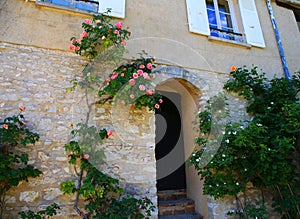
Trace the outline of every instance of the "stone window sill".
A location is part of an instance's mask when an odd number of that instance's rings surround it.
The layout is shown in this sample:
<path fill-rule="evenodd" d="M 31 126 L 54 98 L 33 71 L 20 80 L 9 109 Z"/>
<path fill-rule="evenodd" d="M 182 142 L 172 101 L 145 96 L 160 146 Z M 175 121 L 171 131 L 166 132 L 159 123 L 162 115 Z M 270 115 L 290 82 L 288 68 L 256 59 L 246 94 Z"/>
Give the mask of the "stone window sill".
<path fill-rule="evenodd" d="M 240 42 L 232 40 L 230 40 L 223 38 L 212 36 L 208 36 L 208 40 L 211 41 L 215 41 L 227 43 L 232 44 L 239 46 L 240 46 L 250 49 L 252 46 L 249 44 L 244 42 Z"/>

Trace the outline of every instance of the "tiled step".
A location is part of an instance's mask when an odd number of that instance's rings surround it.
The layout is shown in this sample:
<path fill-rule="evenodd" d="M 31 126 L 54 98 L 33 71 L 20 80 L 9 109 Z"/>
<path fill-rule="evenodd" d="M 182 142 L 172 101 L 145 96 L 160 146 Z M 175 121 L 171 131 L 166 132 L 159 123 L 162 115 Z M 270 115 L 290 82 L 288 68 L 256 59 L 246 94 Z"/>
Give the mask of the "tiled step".
<path fill-rule="evenodd" d="M 195 208 L 194 201 L 190 199 L 187 198 L 186 191 L 185 189 L 182 189 L 178 190 L 170 190 L 158 191 L 158 205 L 159 209 L 158 216 L 159 219 L 203 219 L 202 215 L 195 213 Z"/>
<path fill-rule="evenodd" d="M 184 198 L 186 199 L 174 200 L 170 200 L 158 201 L 159 209 L 159 216 L 162 215 L 171 215 L 180 214 L 191 213 L 195 212 L 195 210 L 194 201 L 190 199 Z"/>
<path fill-rule="evenodd" d="M 168 200 L 176 200 L 185 199 L 187 197 L 186 192 L 186 190 L 185 189 L 181 189 L 179 190 L 167 190 L 159 191 L 158 194 L 158 199 L 159 201 Z"/>
<path fill-rule="evenodd" d="M 197 213 L 193 213 L 189 214 L 183 214 L 171 215 L 159 216 L 158 219 L 203 219 L 203 216 Z"/>

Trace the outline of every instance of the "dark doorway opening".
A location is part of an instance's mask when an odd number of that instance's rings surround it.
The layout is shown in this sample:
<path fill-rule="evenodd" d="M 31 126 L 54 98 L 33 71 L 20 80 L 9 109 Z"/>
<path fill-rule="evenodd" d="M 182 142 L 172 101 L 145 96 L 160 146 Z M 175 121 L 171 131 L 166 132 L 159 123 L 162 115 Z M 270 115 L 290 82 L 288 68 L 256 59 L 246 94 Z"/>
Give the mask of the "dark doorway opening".
<path fill-rule="evenodd" d="M 170 92 L 160 92 L 163 96 L 163 102 L 161 105 L 160 109 L 156 111 L 156 146 L 155 150 L 157 174 L 157 189 L 160 190 L 186 189 L 185 161 L 183 135 L 181 116 L 181 98 L 179 94 Z"/>

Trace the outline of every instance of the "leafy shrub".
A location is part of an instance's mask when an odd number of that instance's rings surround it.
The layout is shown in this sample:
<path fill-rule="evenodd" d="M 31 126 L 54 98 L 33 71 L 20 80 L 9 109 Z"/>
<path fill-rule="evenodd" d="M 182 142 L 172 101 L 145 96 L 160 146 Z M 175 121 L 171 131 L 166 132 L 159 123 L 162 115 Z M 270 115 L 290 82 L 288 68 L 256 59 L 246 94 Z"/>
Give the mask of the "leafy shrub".
<path fill-rule="evenodd" d="M 5 206 L 5 197 L 7 193 L 11 188 L 16 186 L 22 181 L 28 181 L 29 177 L 35 178 L 42 174 L 42 172 L 31 165 L 28 165 L 28 154 L 22 151 L 22 147 L 25 147 L 26 145 L 33 144 L 40 139 L 38 133 L 31 132 L 26 126 L 25 119 L 21 112 L 26 108 L 22 106 L 19 114 L 11 117 L 7 117 L 2 121 L 0 123 L 0 204 L 0 217 L 3 217 Z"/>
<path fill-rule="evenodd" d="M 204 182 L 204 194 L 210 195 L 217 199 L 222 198 L 228 195 L 235 196 L 238 201 L 240 197 L 246 197 L 243 202 L 239 201 L 239 207 L 236 211 L 241 218 L 268 218 L 269 213 L 265 205 L 265 196 L 273 195 L 272 207 L 285 218 L 296 218 L 300 213 L 299 209 L 300 201 L 299 165 L 300 143 L 300 104 L 298 95 L 300 90 L 300 73 L 294 75 L 290 82 L 284 78 L 267 79 L 264 74 L 260 74 L 256 68 L 249 70 L 245 68 L 237 68 L 229 74 L 233 77 L 223 87 L 229 92 L 234 92 L 247 99 L 247 112 L 253 117 L 249 120 L 227 124 L 222 141 L 220 143 L 218 151 L 210 162 L 205 166 L 200 165 L 203 153 L 211 147 L 209 140 L 213 115 L 209 107 L 198 115 L 198 126 L 200 133 L 196 140 L 201 148 L 191 156 L 190 163 L 194 165 Z M 258 203 L 249 197 L 249 184 L 261 192 L 260 202 Z"/>

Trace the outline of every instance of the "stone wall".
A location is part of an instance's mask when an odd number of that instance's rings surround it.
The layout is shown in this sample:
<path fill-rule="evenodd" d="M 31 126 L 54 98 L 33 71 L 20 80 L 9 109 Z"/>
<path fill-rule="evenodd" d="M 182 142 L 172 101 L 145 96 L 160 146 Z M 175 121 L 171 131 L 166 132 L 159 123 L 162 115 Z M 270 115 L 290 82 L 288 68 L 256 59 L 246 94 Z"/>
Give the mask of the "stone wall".
<path fill-rule="evenodd" d="M 57 218 L 72 218 L 77 216 L 73 208 L 74 197 L 63 195 L 59 188 L 61 182 L 74 177 L 74 173 L 72 167 L 68 165 L 68 159 L 63 147 L 70 139 L 71 124 L 76 124 L 85 120 L 88 111 L 82 90 L 78 89 L 73 92 L 66 92 L 66 88 L 71 87 L 70 80 L 81 73 L 86 61 L 78 56 L 67 52 L 1 43 L 0 48 L 0 84 L 1 88 L 0 101 L 0 115 L 2 119 L 9 115 L 17 114 L 19 105 L 25 105 L 24 115 L 27 121 L 27 126 L 35 132 L 39 133 L 41 138 L 35 145 L 28 146 L 26 150 L 29 155 L 30 163 L 43 171 L 43 175 L 35 179 L 31 179 L 28 183 L 23 182 L 9 193 L 7 213 L 8 218 L 16 218 L 17 211 L 26 210 L 40 210 L 45 206 L 55 202 L 62 207 Z M 103 145 L 106 156 L 107 165 L 106 172 L 113 174 L 118 174 L 126 192 L 139 197 L 148 197 L 156 205 L 156 191 L 154 145 L 154 118 L 152 112 L 135 111 L 125 108 L 116 108 L 108 105 L 104 107 L 95 106 L 92 110 L 89 123 L 102 127 L 114 129 L 114 136 Z M 110 113 L 116 113 L 113 118 Z M 123 116 L 124 112 L 129 116 Z"/>

